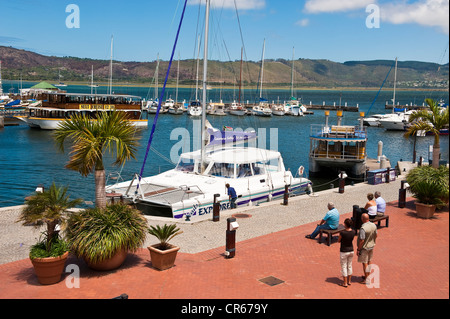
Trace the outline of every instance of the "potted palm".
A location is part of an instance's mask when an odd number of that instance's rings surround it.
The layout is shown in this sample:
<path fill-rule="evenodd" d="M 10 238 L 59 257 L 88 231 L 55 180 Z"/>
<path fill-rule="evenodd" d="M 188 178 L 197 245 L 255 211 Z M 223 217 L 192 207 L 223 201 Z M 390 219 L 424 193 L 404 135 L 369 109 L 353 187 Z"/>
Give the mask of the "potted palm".
<path fill-rule="evenodd" d="M 151 246 L 147 247 L 150 253 L 151 261 L 154 268 L 161 270 L 165 270 L 173 267 L 177 254 L 179 247 L 172 245 L 168 243 L 171 239 L 183 232 L 174 224 L 170 225 L 165 224 L 165 225 L 161 227 L 158 224 L 156 227 L 152 226 L 148 229 L 149 234 L 155 236 L 159 241 L 159 243 Z"/>
<path fill-rule="evenodd" d="M 32 263 L 39 282 L 45 285 L 54 284 L 60 281 L 64 266 L 69 253 L 69 246 L 65 240 L 61 238 L 58 229 L 67 219 L 66 212 L 69 208 L 72 208 L 81 203 L 81 199 L 70 200 L 70 198 L 67 194 L 67 187 L 57 186 L 53 183 L 49 189 L 41 192 L 36 192 L 31 196 L 27 198 L 26 206 L 22 211 L 18 221 L 26 225 L 33 224 L 36 228 L 46 224 L 46 230 L 43 234 L 44 238 L 31 247 L 29 257 Z"/>
<path fill-rule="evenodd" d="M 101 208 L 97 207 L 81 211 L 71 215 L 67 223 L 67 234 L 72 250 L 78 257 L 83 258 L 91 269 L 103 271 L 113 270 L 121 266 L 125 260 L 129 251 L 133 252 L 142 246 L 146 238 L 147 226 L 147 222 L 140 212 L 126 205 L 120 203 L 106 206 L 106 208 Z"/>
<path fill-rule="evenodd" d="M 448 180 L 449 176 L 449 168 L 443 165 L 438 168 L 437 169 L 431 166 L 423 166 L 412 169 L 405 178 L 410 186 L 410 190 L 416 199 L 416 212 L 418 217 L 425 218 L 430 218 L 433 216 L 436 209 L 444 205 L 448 201 L 449 191 L 449 184 Z"/>

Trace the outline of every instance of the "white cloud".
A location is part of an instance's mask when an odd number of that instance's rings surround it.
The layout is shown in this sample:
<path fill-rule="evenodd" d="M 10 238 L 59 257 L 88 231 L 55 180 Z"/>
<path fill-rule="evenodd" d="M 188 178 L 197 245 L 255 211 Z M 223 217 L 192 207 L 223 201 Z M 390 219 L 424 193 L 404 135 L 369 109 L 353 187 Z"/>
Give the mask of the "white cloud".
<path fill-rule="evenodd" d="M 395 24 L 401 24 L 414 23 L 425 26 L 434 27 L 439 27 L 444 33 L 449 34 L 449 0 L 421 0 L 414 3 L 399 2 L 395 3 L 389 3 L 381 6 L 381 17 L 382 21 L 386 21 Z"/>
<path fill-rule="evenodd" d="M 305 4 L 305 12 L 310 13 L 338 12 L 348 11 L 360 9 L 364 8 L 368 5 L 375 2 L 375 0 L 307 0 Z"/>
<path fill-rule="evenodd" d="M 266 4 L 264 0 L 211 0 L 211 7 L 214 8 L 235 9 L 235 3 L 238 10 L 260 9 L 264 8 Z M 204 4 L 206 0 L 193 0 L 189 1 L 190 6 L 191 5 L 196 5 L 200 3 Z"/>
<path fill-rule="evenodd" d="M 304 27 L 308 25 L 309 23 L 309 19 L 302 19 L 298 21 L 295 24 L 299 26 Z"/>

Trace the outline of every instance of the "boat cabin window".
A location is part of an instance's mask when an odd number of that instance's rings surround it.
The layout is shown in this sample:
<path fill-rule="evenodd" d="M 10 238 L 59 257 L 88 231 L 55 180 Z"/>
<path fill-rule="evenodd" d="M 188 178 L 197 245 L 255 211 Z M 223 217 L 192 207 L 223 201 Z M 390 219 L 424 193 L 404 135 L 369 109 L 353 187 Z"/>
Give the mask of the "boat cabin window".
<path fill-rule="evenodd" d="M 214 176 L 218 176 L 228 178 L 233 178 L 234 176 L 234 164 L 232 163 L 214 163 L 211 168 L 209 172 L 210 175 Z"/>
<path fill-rule="evenodd" d="M 180 160 L 175 170 L 185 172 L 198 172 L 198 169 L 196 169 L 197 164 L 194 159 L 186 158 L 180 158 Z"/>
<path fill-rule="evenodd" d="M 256 162 L 258 163 L 253 163 L 251 164 L 253 169 L 254 175 L 261 175 L 266 174 L 266 164 L 262 162 Z"/>
<path fill-rule="evenodd" d="M 238 164 L 237 173 L 237 178 L 239 178 L 251 176 L 253 175 L 252 170 L 252 168 L 250 164 Z"/>

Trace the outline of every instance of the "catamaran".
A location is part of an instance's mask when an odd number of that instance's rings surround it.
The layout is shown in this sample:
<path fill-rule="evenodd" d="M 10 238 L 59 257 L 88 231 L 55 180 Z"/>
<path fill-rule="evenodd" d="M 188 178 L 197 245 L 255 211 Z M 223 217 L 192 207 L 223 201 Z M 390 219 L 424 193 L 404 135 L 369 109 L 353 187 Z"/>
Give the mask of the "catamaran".
<path fill-rule="evenodd" d="M 294 177 L 290 170 L 286 170 L 281 154 L 277 151 L 253 147 L 250 142 L 256 139 L 256 131 L 242 132 L 217 130 L 208 125 L 206 118 L 206 113 L 208 33 L 210 0 L 206 4 L 203 83 L 201 149 L 196 151 L 181 154 L 178 163 L 174 169 L 149 177 L 141 177 L 143 169 L 140 174 L 135 174 L 132 180 L 106 186 L 107 198 L 120 198 L 125 202 L 134 203 L 144 214 L 178 219 L 185 218 L 193 222 L 211 218 L 214 202 L 220 202 L 220 210 L 231 209 L 227 192 L 226 184 L 230 184 L 235 189 L 238 196 L 236 203 L 237 207 L 253 205 L 283 196 L 287 187 L 290 194 L 300 194 L 309 191 L 312 184 L 310 180 L 302 176 Z M 298 171 L 304 172 L 301 166 Z M 151 144 L 151 136 L 147 147 Z"/>

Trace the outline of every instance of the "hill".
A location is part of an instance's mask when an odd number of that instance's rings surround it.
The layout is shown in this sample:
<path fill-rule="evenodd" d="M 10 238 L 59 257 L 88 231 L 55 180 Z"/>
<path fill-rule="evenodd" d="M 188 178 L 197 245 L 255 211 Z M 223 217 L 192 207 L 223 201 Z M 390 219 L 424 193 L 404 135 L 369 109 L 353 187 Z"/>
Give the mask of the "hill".
<path fill-rule="evenodd" d="M 2 79 L 7 80 L 19 80 L 38 81 L 45 80 L 56 83 L 60 72 L 62 81 L 67 82 L 75 81 L 89 83 L 92 66 L 94 70 L 94 83 L 107 83 L 109 75 L 109 61 L 84 58 L 47 56 L 28 51 L 8 47 L 0 46 L 0 59 L 2 63 Z M 298 59 L 294 61 L 294 78 L 296 87 L 379 87 L 393 64 L 390 60 L 356 61 L 350 61 L 339 63 L 327 60 Z M 414 61 L 398 61 L 397 87 L 438 88 L 448 88 L 449 64 L 441 65 L 434 63 Z M 122 83 L 151 84 L 155 73 L 157 62 L 133 62 L 113 61 L 113 73 L 114 83 Z M 209 85 L 237 85 L 239 81 L 240 67 L 240 61 L 225 62 L 215 61 L 208 61 L 208 68 Z M 264 86 L 290 86 L 292 61 L 281 59 L 272 60 L 266 59 L 264 65 Z M 196 60 L 189 59 L 180 61 L 179 80 L 180 85 L 191 85 L 195 84 Z M 248 61 L 243 63 L 242 77 L 243 85 L 255 85 L 259 82 L 260 66 L 260 61 Z M 163 79 L 168 66 L 168 61 L 160 61 L 159 72 L 159 79 Z M 177 74 L 177 66 L 174 62 L 169 79 L 169 83 L 175 83 Z M 392 86 L 393 76 L 393 70 L 385 86 Z"/>

